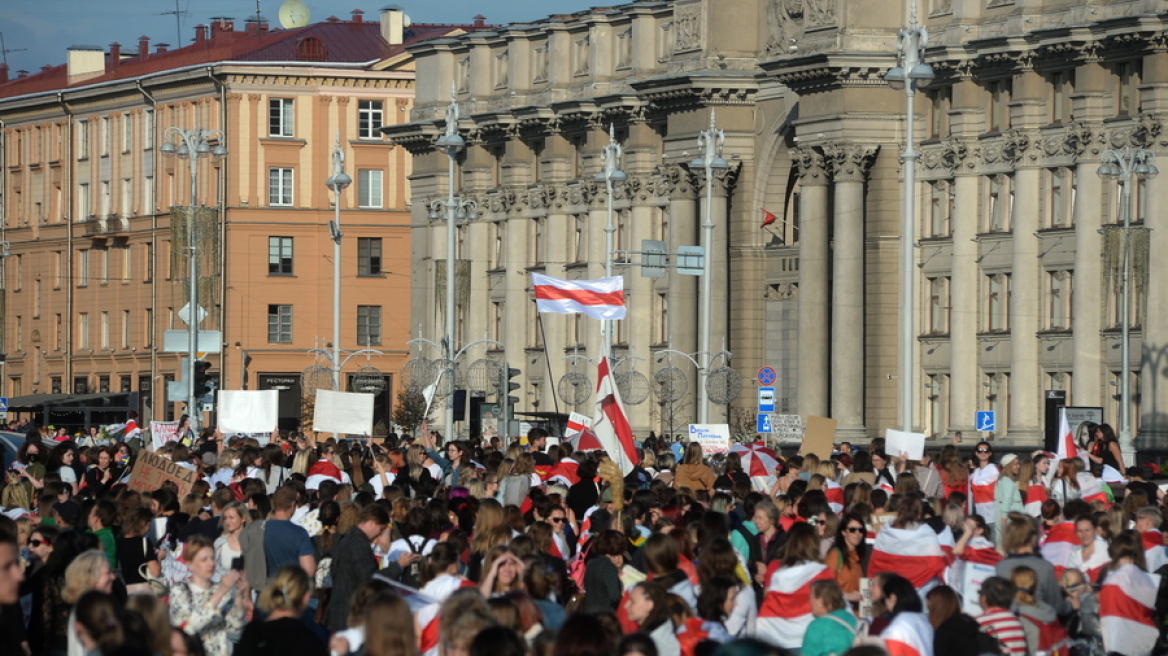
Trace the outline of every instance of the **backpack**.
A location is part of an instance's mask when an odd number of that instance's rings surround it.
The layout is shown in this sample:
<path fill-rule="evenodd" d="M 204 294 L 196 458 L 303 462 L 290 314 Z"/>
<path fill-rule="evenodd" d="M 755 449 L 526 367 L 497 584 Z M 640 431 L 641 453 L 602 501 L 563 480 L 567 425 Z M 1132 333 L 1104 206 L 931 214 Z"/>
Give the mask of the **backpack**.
<path fill-rule="evenodd" d="M 27 510 L 31 508 L 32 504 L 31 496 L 23 483 L 17 475 L 10 473 L 7 479 L 7 483 L 0 495 L 0 506 L 7 508 L 19 507 Z"/>
<path fill-rule="evenodd" d="M 1036 651 L 1053 656 L 1068 656 L 1071 644 L 1069 635 L 1061 623 L 1056 620 L 1049 622 L 1041 622 L 1021 612 L 1018 615 L 1020 620 L 1024 621 L 1039 629 L 1039 638 Z"/>
<path fill-rule="evenodd" d="M 420 558 L 404 568 L 399 580 L 404 585 L 414 588 L 421 588 L 421 571 L 422 559 Z M 416 547 L 410 537 L 406 537 L 405 540 L 410 551 L 420 556 L 426 540 L 423 536 L 423 547 Z"/>
<path fill-rule="evenodd" d="M 583 550 L 579 551 L 568 567 L 568 574 L 578 590 L 582 592 L 584 589 L 584 585 L 586 569 L 586 559 L 591 547 L 592 543 L 590 540 Z"/>

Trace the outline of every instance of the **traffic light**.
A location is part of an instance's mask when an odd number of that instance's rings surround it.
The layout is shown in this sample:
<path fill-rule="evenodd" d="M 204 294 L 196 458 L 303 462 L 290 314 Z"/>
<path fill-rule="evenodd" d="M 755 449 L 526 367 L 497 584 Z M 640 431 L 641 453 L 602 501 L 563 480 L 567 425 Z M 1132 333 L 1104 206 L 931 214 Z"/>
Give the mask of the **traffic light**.
<path fill-rule="evenodd" d="M 518 405 L 520 399 L 515 396 L 510 396 L 510 393 L 520 389 L 521 385 L 516 381 L 512 380 L 521 374 L 521 370 L 507 366 L 505 375 L 506 381 L 505 390 L 505 394 L 508 394 L 507 399 L 507 405 L 513 408 Z"/>
<path fill-rule="evenodd" d="M 212 390 L 208 376 L 208 372 L 212 365 L 210 361 L 198 360 L 194 363 L 193 396 L 197 397 L 201 397 L 209 394 Z"/>

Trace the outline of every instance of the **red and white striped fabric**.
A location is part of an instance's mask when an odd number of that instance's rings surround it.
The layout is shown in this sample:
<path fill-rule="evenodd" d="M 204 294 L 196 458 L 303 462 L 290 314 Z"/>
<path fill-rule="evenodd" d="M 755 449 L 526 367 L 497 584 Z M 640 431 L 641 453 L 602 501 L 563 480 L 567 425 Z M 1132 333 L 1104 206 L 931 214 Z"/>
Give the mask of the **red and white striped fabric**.
<path fill-rule="evenodd" d="M 1144 547 L 1146 566 L 1148 572 L 1155 572 L 1162 566 L 1168 563 L 1168 551 L 1164 546 L 1162 533 L 1157 530 L 1146 531 L 1141 533 L 1141 537 Z"/>
<path fill-rule="evenodd" d="M 1040 552 L 1043 558 L 1050 562 L 1055 568 L 1056 576 L 1060 576 L 1065 570 L 1071 566 L 1071 557 L 1075 547 L 1079 545 L 1079 540 L 1076 534 L 1074 522 L 1061 522 L 1050 529 L 1040 547 Z"/>
<path fill-rule="evenodd" d="M 1091 583 L 1097 583 L 1103 568 L 1112 562 L 1108 553 L 1108 544 L 1103 538 L 1096 536 L 1093 551 L 1090 557 L 1084 560 L 1081 545 L 1076 546 L 1072 553 L 1068 562 L 1068 569 L 1077 569 L 1081 571 L 1087 576 Z"/>
<path fill-rule="evenodd" d="M 823 489 L 827 502 L 834 513 L 839 514 L 843 512 L 845 498 L 843 489 L 839 484 L 832 480 L 825 480 L 825 485 Z"/>
<path fill-rule="evenodd" d="M 933 656 L 934 631 L 926 615 L 922 613 L 902 612 L 897 614 L 881 634 L 885 649 L 890 656 Z"/>
<path fill-rule="evenodd" d="M 978 536 L 971 539 L 967 544 L 960 558 L 961 560 L 978 564 L 995 565 L 1004 557 L 986 537 Z"/>
<path fill-rule="evenodd" d="M 1096 477 L 1087 472 L 1080 472 L 1075 476 L 1079 484 L 1082 501 L 1089 503 L 1096 501 L 1101 501 L 1106 504 L 1110 502 L 1099 481 Z"/>
<path fill-rule="evenodd" d="M 896 573 L 908 579 L 916 588 L 920 588 L 934 578 L 941 578 L 945 570 L 952 562 L 952 550 L 946 552 L 937 533 L 928 525 L 922 524 L 914 528 L 897 528 L 887 524 L 877 535 L 869 565 L 869 577 L 881 572 Z"/>
<path fill-rule="evenodd" d="M 562 481 L 570 487 L 581 481 L 578 472 L 579 463 L 571 458 L 564 458 L 554 465 L 550 471 L 548 480 L 550 482 Z"/>
<path fill-rule="evenodd" d="M 756 630 L 759 637 L 786 649 L 800 649 L 807 628 L 813 619 L 810 604 L 810 583 L 819 580 L 834 580 L 834 575 L 824 564 L 816 562 L 805 562 L 789 567 L 778 567 L 775 562 L 768 571 L 766 592 L 758 614 Z"/>
<path fill-rule="evenodd" d="M 639 462 L 633 435 L 615 379 L 611 372 L 610 358 L 606 356 L 601 358 L 598 368 L 598 382 L 596 394 L 596 413 L 593 419 L 592 429 L 607 454 L 621 469 L 622 475 L 627 476 Z"/>
<path fill-rule="evenodd" d="M 1151 653 L 1159 633 L 1155 623 L 1154 612 L 1158 586 L 1150 575 L 1133 564 L 1126 564 L 1111 572 L 1106 578 L 1099 595 L 1100 613 L 1105 651 L 1120 653 L 1126 656 L 1143 656 Z"/>
<path fill-rule="evenodd" d="M 415 626 L 418 633 L 419 652 L 424 656 L 439 656 L 440 630 L 439 622 L 441 603 L 432 603 L 418 610 L 415 614 Z"/>
<path fill-rule="evenodd" d="M 971 472 L 969 480 L 970 490 L 970 501 L 973 511 L 984 519 L 987 525 L 993 526 L 995 521 L 995 492 L 996 484 L 1000 476 L 1000 471 L 996 465 L 990 464 L 984 467 L 976 468 Z"/>
<path fill-rule="evenodd" d="M 1078 448 L 1075 442 L 1074 435 L 1067 419 L 1065 410 L 1059 410 L 1060 417 L 1059 436 L 1057 450 L 1057 460 L 1079 457 L 1080 453 Z"/>
<path fill-rule="evenodd" d="M 564 280 L 536 273 L 532 273 L 532 282 L 538 311 L 566 314 L 581 313 L 598 320 L 617 320 L 626 318 L 626 309 L 623 292 L 624 276 L 612 276 L 594 280 Z"/>
<path fill-rule="evenodd" d="M 565 428 L 565 440 L 577 451 L 587 451 L 604 449 L 602 445 L 591 428 L 591 418 L 581 414 L 573 412 L 570 416 Z"/>
<path fill-rule="evenodd" d="M 1026 496 L 1025 501 L 1024 512 L 1029 516 L 1037 518 L 1041 516 L 1041 505 L 1049 499 L 1046 486 L 1038 482 L 1032 482 L 1025 491 Z"/>

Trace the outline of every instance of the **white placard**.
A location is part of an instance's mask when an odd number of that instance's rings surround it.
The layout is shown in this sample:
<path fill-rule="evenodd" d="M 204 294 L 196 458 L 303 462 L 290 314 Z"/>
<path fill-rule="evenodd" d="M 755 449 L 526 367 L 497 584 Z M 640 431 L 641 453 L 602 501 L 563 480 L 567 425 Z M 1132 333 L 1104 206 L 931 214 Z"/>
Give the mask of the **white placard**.
<path fill-rule="evenodd" d="M 278 426 L 278 390 L 249 391 L 235 390 L 218 390 L 217 395 L 217 404 L 219 415 L 219 429 L 223 434 L 240 433 L 269 433 Z"/>
<path fill-rule="evenodd" d="M 925 433 L 914 433 L 890 429 L 886 429 L 885 453 L 891 457 L 898 457 L 902 453 L 907 453 L 909 460 L 921 460 L 924 454 L 925 438 Z"/>
<path fill-rule="evenodd" d="M 953 579 L 960 581 L 959 592 L 963 601 L 963 611 L 971 616 L 975 616 L 984 612 L 979 603 L 980 588 L 985 580 L 995 575 L 995 566 L 965 561 L 957 561 L 954 566 Z"/>
<path fill-rule="evenodd" d="M 156 451 L 160 449 L 168 443 L 175 441 L 178 437 L 177 432 L 179 421 L 162 422 L 158 421 L 150 421 L 150 432 L 154 450 Z"/>
<path fill-rule="evenodd" d="M 688 441 L 695 441 L 701 444 L 705 455 L 728 452 L 730 445 L 730 433 L 728 424 L 690 424 Z"/>
<path fill-rule="evenodd" d="M 374 395 L 365 393 L 338 392 L 329 390 L 317 390 L 314 412 L 313 430 L 319 432 L 327 432 L 360 435 L 368 435 L 372 434 Z"/>

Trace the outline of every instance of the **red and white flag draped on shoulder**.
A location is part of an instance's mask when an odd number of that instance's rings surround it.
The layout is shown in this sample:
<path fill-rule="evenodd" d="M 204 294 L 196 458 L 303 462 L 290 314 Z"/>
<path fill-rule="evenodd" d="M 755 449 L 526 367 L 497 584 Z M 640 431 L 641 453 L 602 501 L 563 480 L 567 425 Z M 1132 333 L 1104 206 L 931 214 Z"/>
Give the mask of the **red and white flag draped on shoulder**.
<path fill-rule="evenodd" d="M 942 578 L 947 567 L 953 562 L 952 547 L 946 548 L 938 534 L 927 524 L 920 524 L 913 528 L 896 528 L 891 525 L 884 526 L 877 535 L 870 560 L 869 575 L 885 572 L 898 574 L 906 578 L 918 589 L 934 578 Z"/>
<path fill-rule="evenodd" d="M 564 280 L 536 273 L 532 273 L 533 289 L 538 311 L 566 314 L 581 313 L 598 320 L 617 320 L 626 318 L 626 309 L 623 290 L 623 276 L 612 276 L 594 280 Z"/>
<path fill-rule="evenodd" d="M 598 367 L 598 380 L 596 396 L 596 412 L 592 424 L 592 432 L 612 460 L 621 468 L 622 474 L 627 476 L 639 462 L 632 431 L 611 368 L 610 360 L 607 355 L 602 357 Z"/>
<path fill-rule="evenodd" d="M 756 625 L 757 635 L 785 649 L 800 649 L 808 626 L 814 618 L 810 607 L 810 585 L 817 580 L 834 580 L 834 574 L 822 563 L 806 561 L 789 567 L 780 567 L 777 562 L 772 563 L 767 573 L 767 583 L 764 598 L 759 611 Z"/>
<path fill-rule="evenodd" d="M 922 613 L 900 612 L 881 634 L 885 649 L 890 656 L 934 656 L 933 645 L 933 629 L 929 622 L 928 617 Z"/>
<path fill-rule="evenodd" d="M 1108 653 L 1120 653 L 1126 656 L 1142 656 L 1152 653 L 1159 633 L 1155 620 L 1154 611 L 1157 594 L 1157 584 L 1155 579 L 1136 565 L 1126 564 L 1108 574 L 1099 594 L 1100 616 L 1103 632 L 1104 645 Z"/>

